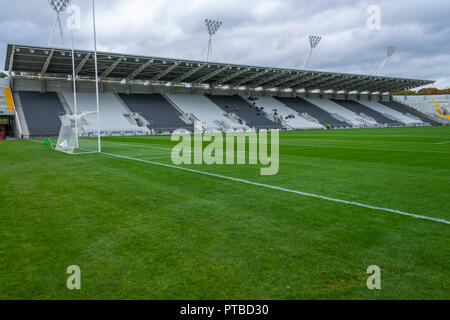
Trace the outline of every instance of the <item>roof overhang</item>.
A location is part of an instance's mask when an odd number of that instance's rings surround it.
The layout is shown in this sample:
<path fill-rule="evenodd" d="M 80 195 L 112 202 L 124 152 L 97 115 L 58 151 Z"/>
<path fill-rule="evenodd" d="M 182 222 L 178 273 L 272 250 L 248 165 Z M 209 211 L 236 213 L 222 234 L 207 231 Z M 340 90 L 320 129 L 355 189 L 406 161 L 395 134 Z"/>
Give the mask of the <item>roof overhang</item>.
<path fill-rule="evenodd" d="M 238 87 L 245 87 L 249 89 L 263 88 L 267 90 L 275 88 L 282 90 L 316 90 L 325 91 L 392 92 L 415 88 L 434 83 L 430 80 L 423 80 L 328 72 L 277 68 L 188 60 L 124 54 L 105 52 L 98 52 L 98 73 L 101 81 L 122 81 L 122 83 L 145 83 L 146 85 L 171 83 L 173 85 L 181 84 Z M 68 79 L 72 74 L 72 58 L 70 49 L 51 47 L 40 47 L 24 45 L 8 44 L 5 65 L 5 70 L 9 71 L 14 78 L 27 74 L 39 75 L 41 79 L 58 77 Z M 78 79 L 95 79 L 94 52 L 85 50 L 75 50 L 75 58 L 76 72 Z"/>

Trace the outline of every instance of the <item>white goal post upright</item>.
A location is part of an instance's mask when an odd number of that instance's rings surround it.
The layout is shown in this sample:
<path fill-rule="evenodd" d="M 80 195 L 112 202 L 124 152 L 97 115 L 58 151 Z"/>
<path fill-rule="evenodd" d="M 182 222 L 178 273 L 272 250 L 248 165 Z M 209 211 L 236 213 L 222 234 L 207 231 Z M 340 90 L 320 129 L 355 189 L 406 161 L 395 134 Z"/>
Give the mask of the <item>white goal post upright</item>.
<path fill-rule="evenodd" d="M 75 57 L 74 48 L 74 43 L 73 30 L 74 26 L 72 24 L 71 26 L 71 36 L 72 56 L 72 73 L 74 101 L 74 115 L 77 116 L 78 114 L 77 91 L 76 80 Z M 76 126 L 75 130 L 76 134 L 76 145 L 77 149 L 79 147 L 79 143 L 78 138 L 79 140 L 78 133 L 78 121 L 76 121 Z"/>
<path fill-rule="evenodd" d="M 100 125 L 100 114 L 99 93 L 99 83 L 98 70 L 97 49 L 96 29 L 95 10 L 95 0 L 92 0 L 93 12 L 93 18 L 94 40 L 94 56 L 95 62 L 96 92 L 97 116 L 98 132 L 98 152 L 102 152 L 101 144 Z"/>
<path fill-rule="evenodd" d="M 95 9 L 95 0 L 92 0 L 93 16 L 94 46 L 95 73 L 96 93 L 96 110 L 87 106 L 78 106 L 77 87 L 76 81 L 77 79 L 75 64 L 75 56 L 73 30 L 73 25 L 71 26 L 72 48 L 72 62 L 73 98 L 73 114 L 67 114 L 61 117 L 62 123 L 57 144 L 55 150 L 71 154 L 81 154 L 102 152 L 101 143 L 101 131 L 100 108 L 99 85 L 96 32 Z M 66 0 L 68 4 L 71 0 Z M 81 140 L 80 137 L 86 137 Z"/>

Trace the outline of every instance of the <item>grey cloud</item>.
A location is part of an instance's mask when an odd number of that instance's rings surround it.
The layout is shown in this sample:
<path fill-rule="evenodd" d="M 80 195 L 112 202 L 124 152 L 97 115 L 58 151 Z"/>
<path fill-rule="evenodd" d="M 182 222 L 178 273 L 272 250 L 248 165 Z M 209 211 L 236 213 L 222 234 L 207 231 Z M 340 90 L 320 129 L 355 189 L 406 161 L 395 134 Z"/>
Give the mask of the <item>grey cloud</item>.
<path fill-rule="evenodd" d="M 201 51 L 206 44 L 207 36 L 203 22 L 206 17 L 225 21 L 223 27 L 214 39 L 214 61 L 282 67 L 297 67 L 304 58 L 308 46 L 307 35 L 319 34 L 325 37 L 313 56 L 313 69 L 340 72 L 350 72 L 368 74 L 373 73 L 384 58 L 386 47 L 391 45 L 400 48 L 385 70 L 386 75 L 412 78 L 435 79 L 439 87 L 450 86 L 450 26 L 447 15 L 450 10 L 449 0 L 410 1 L 392 0 L 355 1 L 317 0 L 305 1 L 291 0 L 175 0 L 126 0 L 97 0 L 98 32 L 98 42 L 101 50 L 192 59 L 198 59 Z M 12 1 L 0 0 L 2 13 L 0 41 L 0 60 L 3 67 L 5 49 L 8 42 L 38 45 L 46 45 L 54 22 L 54 15 L 45 0 L 30 0 Z M 86 49 L 92 48 L 91 11 L 90 0 L 73 0 L 74 4 L 81 5 L 83 16 L 83 27 L 76 34 L 76 47 Z M 382 14 L 382 30 L 368 30 L 366 26 L 367 15 L 366 8 L 373 4 L 380 6 Z"/>

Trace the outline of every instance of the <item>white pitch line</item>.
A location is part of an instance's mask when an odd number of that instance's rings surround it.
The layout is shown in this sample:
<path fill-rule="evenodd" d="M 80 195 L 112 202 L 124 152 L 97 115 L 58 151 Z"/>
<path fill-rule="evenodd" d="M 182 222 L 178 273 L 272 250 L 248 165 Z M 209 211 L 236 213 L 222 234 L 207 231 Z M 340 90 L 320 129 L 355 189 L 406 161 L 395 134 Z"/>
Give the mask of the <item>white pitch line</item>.
<path fill-rule="evenodd" d="M 151 156 L 147 157 L 142 157 L 146 160 L 154 159 L 158 159 L 171 158 L 171 155 L 163 155 L 161 156 L 154 156 L 156 157 Z"/>
<path fill-rule="evenodd" d="M 448 141 L 444 142 L 434 143 L 437 145 L 441 145 L 450 143 L 450 141 Z"/>
<path fill-rule="evenodd" d="M 145 156 L 141 156 L 142 159 L 156 159 L 167 158 L 171 158 L 172 156 L 172 154 L 155 154 L 155 156 L 151 155 Z M 214 155 L 218 156 L 222 156 L 227 155 L 227 153 L 219 152 L 218 152 Z M 192 151 L 184 151 L 188 154 L 194 154 L 194 152 Z M 245 150 L 240 152 L 236 152 L 236 154 L 242 154 L 242 153 L 246 154 Z"/>
<path fill-rule="evenodd" d="M 305 147 L 322 148 L 341 149 L 345 149 L 366 150 L 386 151 L 403 152 L 413 152 L 432 153 L 450 153 L 450 151 L 444 151 L 422 150 L 400 149 L 373 148 L 361 147 L 339 146 L 335 146 L 313 145 L 304 145 L 284 144 L 280 144 L 280 146 L 290 146 L 286 148 L 289 149 L 297 149 L 300 147 Z"/>
<path fill-rule="evenodd" d="M 206 172 L 162 163 L 118 155 L 103 152 L 103 154 L 113 157 L 135 161 L 170 168 L 186 171 L 188 172 L 200 174 L 247 184 L 266 188 L 300 195 L 339 203 L 356 206 L 379 211 L 382 211 L 404 216 L 446 224 L 450 224 L 450 221 L 442 219 L 419 215 L 392 209 L 362 204 L 361 203 L 344 200 L 303 192 L 265 184 L 259 183 L 237 178 Z"/>
<path fill-rule="evenodd" d="M 174 148 L 164 147 L 159 147 L 151 145 L 145 144 L 139 144 L 141 145 L 136 144 L 118 143 L 111 141 L 106 141 L 107 143 L 109 142 L 113 143 L 113 145 L 132 146 L 132 147 L 145 148 L 158 149 L 172 151 L 173 149 Z M 236 153 L 246 153 L 246 151 L 236 151 Z M 222 152 L 223 153 L 217 153 L 217 155 L 220 155 L 227 154 Z M 192 153 L 194 152 L 192 151 L 190 152 L 188 151 L 185 152 Z"/>
<path fill-rule="evenodd" d="M 111 141 L 105 141 L 102 143 L 108 143 L 110 142 L 114 144 L 112 145 L 119 145 L 135 147 L 140 148 L 147 148 L 165 150 L 172 150 L 172 148 L 155 146 L 147 144 L 132 144 L 122 143 Z"/>

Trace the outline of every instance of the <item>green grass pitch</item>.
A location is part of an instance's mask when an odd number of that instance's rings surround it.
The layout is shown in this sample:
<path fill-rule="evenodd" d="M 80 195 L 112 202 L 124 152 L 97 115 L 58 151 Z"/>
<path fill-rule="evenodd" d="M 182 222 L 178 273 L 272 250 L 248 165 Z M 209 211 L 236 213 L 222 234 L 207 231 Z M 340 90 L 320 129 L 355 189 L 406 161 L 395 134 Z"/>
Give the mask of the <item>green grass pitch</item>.
<path fill-rule="evenodd" d="M 446 224 L 314 198 L 206 175 L 100 154 L 69 156 L 34 141 L 8 141 L 0 143 L 0 172 L 3 180 L 0 192 L 0 299 L 450 299 L 450 226 Z M 282 133 L 280 139 L 280 170 L 277 176 L 259 176 L 260 166 L 209 166 L 193 165 L 188 168 L 285 188 L 450 221 L 450 127 L 424 127 L 292 132 Z M 170 164 L 170 150 L 174 144 L 168 136 L 103 138 L 104 152 L 133 158 Z M 377 264 L 382 270 L 382 289 L 371 291 L 366 288 L 367 268 Z M 82 290 L 68 291 L 66 268 L 71 265 L 80 265 Z"/>

